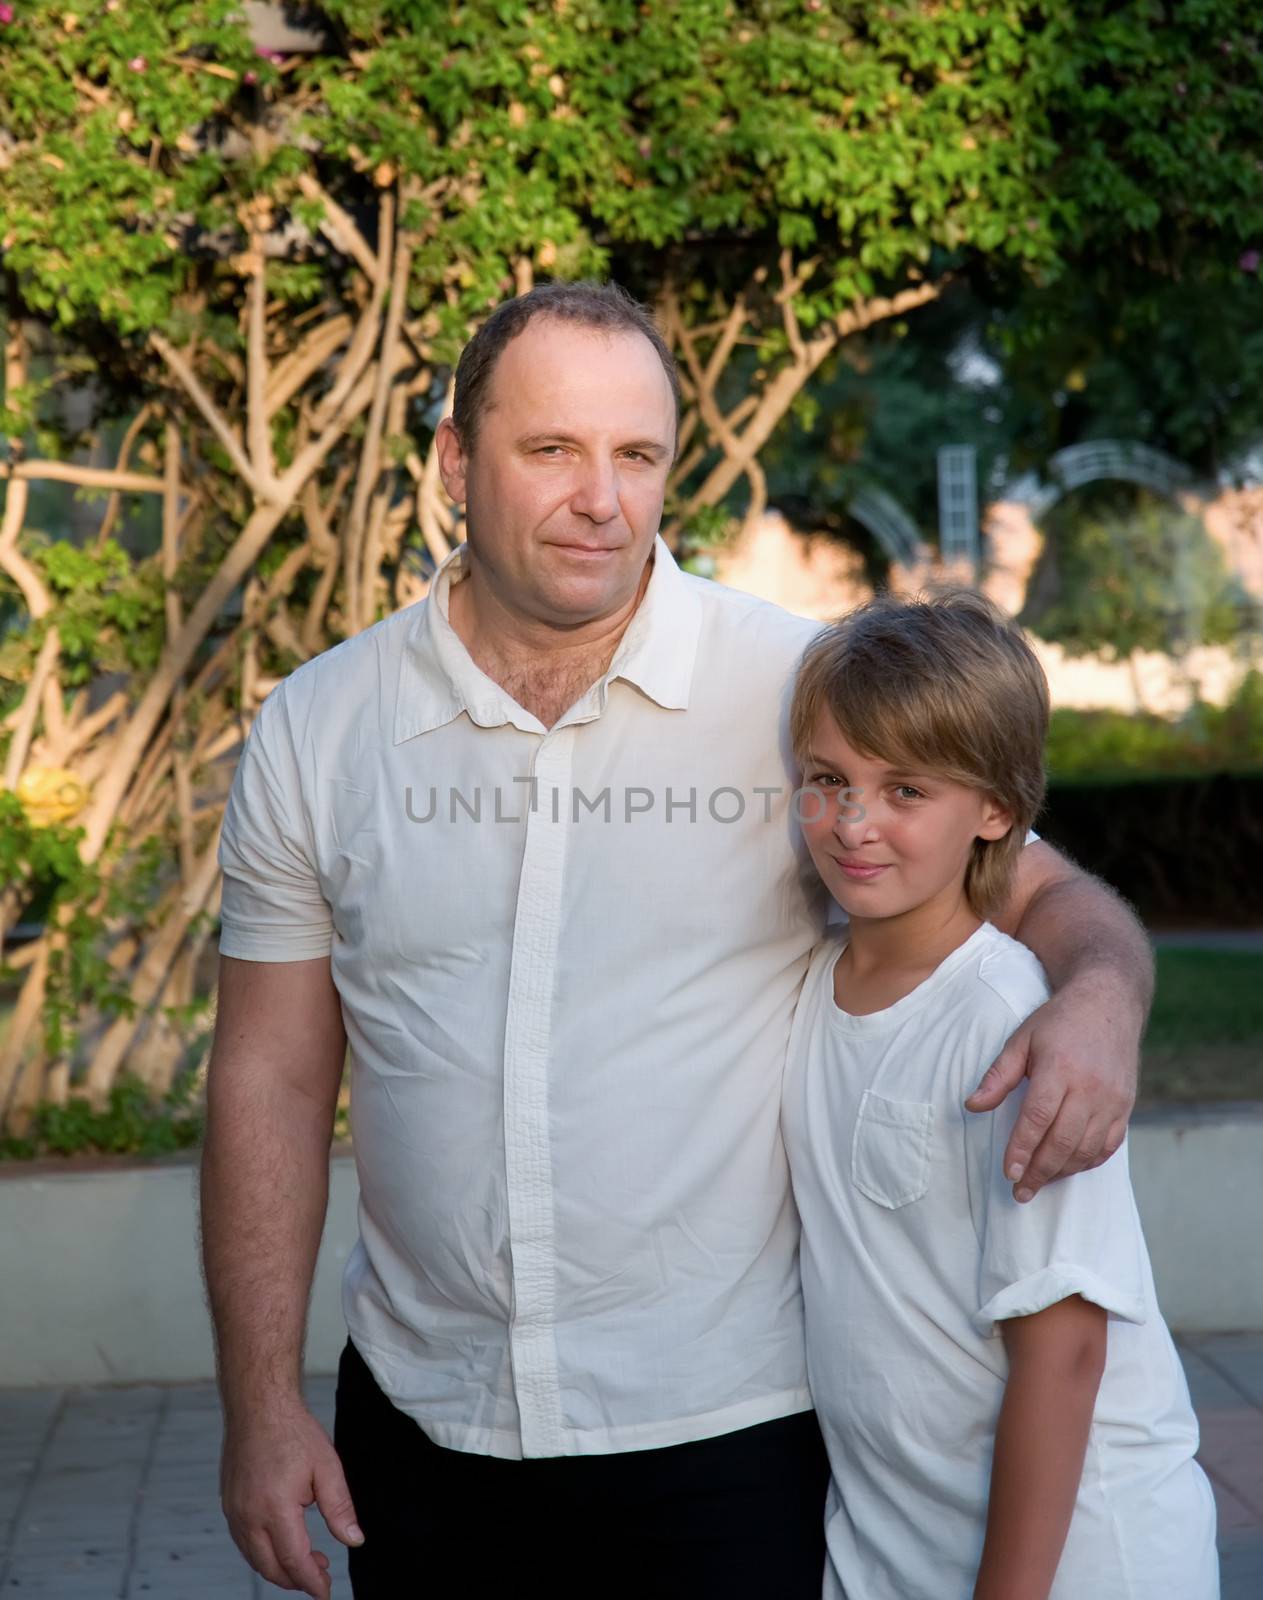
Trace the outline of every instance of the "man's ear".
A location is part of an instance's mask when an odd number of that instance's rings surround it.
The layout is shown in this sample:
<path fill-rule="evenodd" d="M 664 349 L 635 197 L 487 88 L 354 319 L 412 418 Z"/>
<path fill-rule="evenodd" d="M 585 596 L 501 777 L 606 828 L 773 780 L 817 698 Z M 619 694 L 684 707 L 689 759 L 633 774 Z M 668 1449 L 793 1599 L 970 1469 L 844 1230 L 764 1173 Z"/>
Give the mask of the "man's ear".
<path fill-rule="evenodd" d="M 997 840 L 1004 837 L 1013 827 L 1012 813 L 992 796 L 986 796 L 984 804 L 983 819 L 977 831 L 977 837 L 989 841 Z"/>
<path fill-rule="evenodd" d="M 458 505 L 463 505 L 467 497 L 467 482 L 468 458 L 452 418 L 448 416 L 441 420 L 436 431 L 436 446 L 440 476 L 448 496 Z"/>

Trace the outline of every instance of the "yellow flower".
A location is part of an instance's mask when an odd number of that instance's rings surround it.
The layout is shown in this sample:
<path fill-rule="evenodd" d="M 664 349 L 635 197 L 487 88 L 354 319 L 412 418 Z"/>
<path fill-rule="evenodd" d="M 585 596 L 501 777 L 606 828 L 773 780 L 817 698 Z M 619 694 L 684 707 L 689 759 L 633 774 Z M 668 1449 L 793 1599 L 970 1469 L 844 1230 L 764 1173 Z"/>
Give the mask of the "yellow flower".
<path fill-rule="evenodd" d="M 88 789 L 80 777 L 70 769 L 33 765 L 23 773 L 16 787 L 16 796 L 33 826 L 42 827 L 70 820 L 83 808 L 89 797 Z"/>

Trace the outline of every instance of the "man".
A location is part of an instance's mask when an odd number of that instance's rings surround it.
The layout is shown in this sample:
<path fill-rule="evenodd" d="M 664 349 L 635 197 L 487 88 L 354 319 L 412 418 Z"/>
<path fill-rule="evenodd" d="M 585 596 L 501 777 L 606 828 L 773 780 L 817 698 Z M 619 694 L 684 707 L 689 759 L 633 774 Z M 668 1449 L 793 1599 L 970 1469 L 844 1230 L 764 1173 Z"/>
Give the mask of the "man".
<path fill-rule="evenodd" d="M 223 955 L 203 1173 L 203 1235 L 226 1421 L 221 1493 L 234 1538 L 255 1569 L 280 1586 L 328 1596 L 328 1560 L 309 1546 L 300 1509 L 314 1501 L 350 1555 L 356 1597 L 503 1593 L 532 1569 L 554 1596 L 809 1596 L 820 1592 L 825 1466 L 805 1384 L 793 1209 L 778 1128 L 779 1085 L 791 1014 L 821 913 L 804 888 L 784 723 L 786 688 L 814 625 L 678 571 L 657 532 L 678 423 L 678 387 L 670 355 L 645 312 L 614 287 L 550 285 L 498 309 L 466 350 L 438 447 L 445 486 L 467 510 L 468 543 L 438 572 L 427 599 L 299 669 L 264 705 L 240 764 L 224 829 Z M 1148 943 L 1120 903 L 1041 843 L 1030 844 L 1003 924 L 1041 956 L 1056 993 L 1009 1044 L 974 1107 L 991 1108 L 1030 1070 L 1032 1087 L 1005 1164 L 1026 1191 L 1105 1159 L 1123 1138 L 1150 983 Z M 362 1232 L 343 1284 L 351 1337 L 340 1367 L 335 1448 L 303 1404 L 299 1379 L 306 1304 L 324 1215 L 331 1122 L 348 1040 Z"/>

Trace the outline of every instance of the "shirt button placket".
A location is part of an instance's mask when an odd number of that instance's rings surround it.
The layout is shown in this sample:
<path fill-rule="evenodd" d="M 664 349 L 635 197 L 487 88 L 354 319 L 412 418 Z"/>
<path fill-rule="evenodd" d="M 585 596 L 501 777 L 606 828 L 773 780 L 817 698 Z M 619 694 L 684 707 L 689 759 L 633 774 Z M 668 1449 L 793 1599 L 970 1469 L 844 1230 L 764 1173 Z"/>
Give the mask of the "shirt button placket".
<path fill-rule="evenodd" d="M 573 729 L 562 729 L 544 736 L 536 751 L 516 909 L 504 1048 L 504 1125 L 514 1300 L 510 1346 L 524 1457 L 562 1454 L 562 1420 L 555 1332 L 555 1251 L 552 1160 L 549 1121 L 549 1071 L 552 1009 L 560 931 Z"/>

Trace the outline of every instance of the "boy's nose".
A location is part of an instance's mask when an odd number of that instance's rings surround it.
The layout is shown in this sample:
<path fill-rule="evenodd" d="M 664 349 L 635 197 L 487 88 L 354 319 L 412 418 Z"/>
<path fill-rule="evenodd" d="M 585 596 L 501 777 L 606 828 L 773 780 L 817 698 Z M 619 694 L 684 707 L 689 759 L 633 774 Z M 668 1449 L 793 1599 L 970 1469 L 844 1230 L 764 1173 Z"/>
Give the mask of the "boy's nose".
<path fill-rule="evenodd" d="M 880 837 L 880 832 L 871 816 L 864 807 L 861 793 L 853 791 L 849 799 L 840 794 L 837 799 L 834 833 L 845 849 L 857 848 L 861 843 Z"/>

